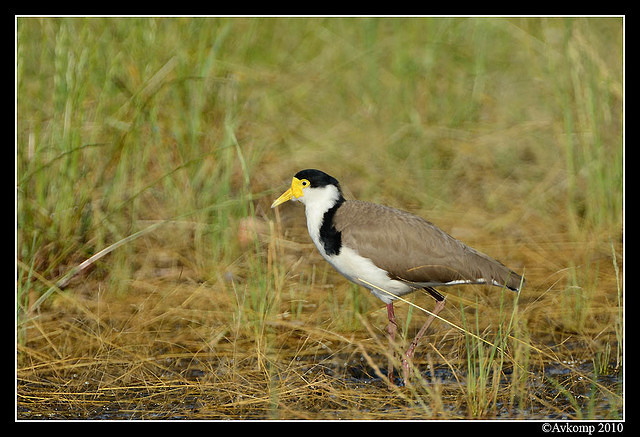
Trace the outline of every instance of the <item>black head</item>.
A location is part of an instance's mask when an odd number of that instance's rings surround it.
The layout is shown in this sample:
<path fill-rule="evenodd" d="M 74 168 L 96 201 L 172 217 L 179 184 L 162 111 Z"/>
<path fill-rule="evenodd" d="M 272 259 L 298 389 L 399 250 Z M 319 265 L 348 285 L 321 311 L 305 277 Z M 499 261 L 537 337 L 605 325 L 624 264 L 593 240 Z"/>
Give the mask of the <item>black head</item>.
<path fill-rule="evenodd" d="M 298 172 L 295 176 L 297 179 L 309 181 L 311 188 L 319 188 L 324 187 L 328 185 L 333 185 L 337 187 L 341 192 L 339 183 L 336 179 L 329 175 L 319 170 L 313 169 L 306 169 Z"/>

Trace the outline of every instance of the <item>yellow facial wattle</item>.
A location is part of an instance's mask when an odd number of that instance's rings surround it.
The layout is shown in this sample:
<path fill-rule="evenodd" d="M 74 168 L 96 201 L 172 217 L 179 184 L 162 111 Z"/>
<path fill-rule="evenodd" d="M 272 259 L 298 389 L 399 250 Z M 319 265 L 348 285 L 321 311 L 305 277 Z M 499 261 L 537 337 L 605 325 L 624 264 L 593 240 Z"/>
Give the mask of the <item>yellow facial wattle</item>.
<path fill-rule="evenodd" d="M 306 180 L 301 180 L 293 177 L 292 181 L 291 188 L 286 191 L 272 203 L 271 208 L 275 207 L 290 200 L 299 198 L 303 196 L 303 187 L 310 183 Z"/>

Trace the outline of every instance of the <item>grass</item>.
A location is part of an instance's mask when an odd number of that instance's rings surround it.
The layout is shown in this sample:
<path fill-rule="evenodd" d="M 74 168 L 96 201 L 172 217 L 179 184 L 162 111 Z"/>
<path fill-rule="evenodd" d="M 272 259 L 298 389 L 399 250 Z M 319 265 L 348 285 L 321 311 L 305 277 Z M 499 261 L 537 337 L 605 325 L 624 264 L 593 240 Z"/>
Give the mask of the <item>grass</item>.
<path fill-rule="evenodd" d="M 624 287 L 623 273 L 622 18 L 17 18 L 16 275 L 17 418 L 30 418 L 489 419 L 555 418 L 618 419 L 623 417 Z M 268 207 L 299 168 L 321 168 L 340 179 L 348 196 L 392 205 L 424 216 L 458 238 L 527 274 L 527 285 L 517 298 L 494 287 L 447 289 L 448 304 L 441 316 L 461 329 L 437 320 L 416 353 L 416 376 L 410 385 L 389 391 L 384 381 L 387 357 L 385 307 L 370 294 L 347 283 L 320 259 L 308 237 L 301 208 L 288 204 L 274 211 Z M 424 321 L 422 310 L 401 302 L 395 310 L 406 342 Z M 432 301 L 418 293 L 409 302 L 429 311 Z"/>

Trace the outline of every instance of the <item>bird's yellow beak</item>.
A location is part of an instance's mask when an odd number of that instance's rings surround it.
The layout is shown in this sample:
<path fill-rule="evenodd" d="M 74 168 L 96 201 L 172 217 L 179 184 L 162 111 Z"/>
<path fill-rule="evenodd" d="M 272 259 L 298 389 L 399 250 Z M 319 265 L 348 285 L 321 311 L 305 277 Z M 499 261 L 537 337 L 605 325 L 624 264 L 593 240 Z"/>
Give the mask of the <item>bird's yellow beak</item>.
<path fill-rule="evenodd" d="M 272 203 L 271 208 L 273 208 L 292 199 L 296 199 L 303 196 L 302 184 L 301 180 L 300 180 L 293 176 L 291 187 Z"/>

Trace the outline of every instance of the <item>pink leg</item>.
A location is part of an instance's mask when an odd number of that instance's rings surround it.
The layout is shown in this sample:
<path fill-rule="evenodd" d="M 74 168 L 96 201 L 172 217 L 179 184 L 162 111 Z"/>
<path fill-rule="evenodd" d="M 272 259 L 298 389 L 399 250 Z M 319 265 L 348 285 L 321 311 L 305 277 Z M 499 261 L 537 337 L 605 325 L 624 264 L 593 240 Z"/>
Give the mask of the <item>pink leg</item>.
<path fill-rule="evenodd" d="M 425 333 L 428 328 L 435 318 L 433 314 L 437 315 L 445 306 L 445 299 L 437 301 L 434 309 L 425 322 L 410 345 L 406 353 L 402 363 L 403 371 L 403 377 L 406 384 L 411 374 L 411 368 L 410 363 L 413 357 L 415 349 L 418 343 Z"/>
<path fill-rule="evenodd" d="M 393 360 L 392 360 L 394 352 L 395 335 L 397 331 L 397 325 L 394 312 L 393 302 L 386 304 L 387 309 L 388 317 L 389 322 L 387 326 L 387 330 L 389 337 L 389 350 L 388 373 L 388 378 L 391 386 L 394 381 L 393 374 Z"/>

